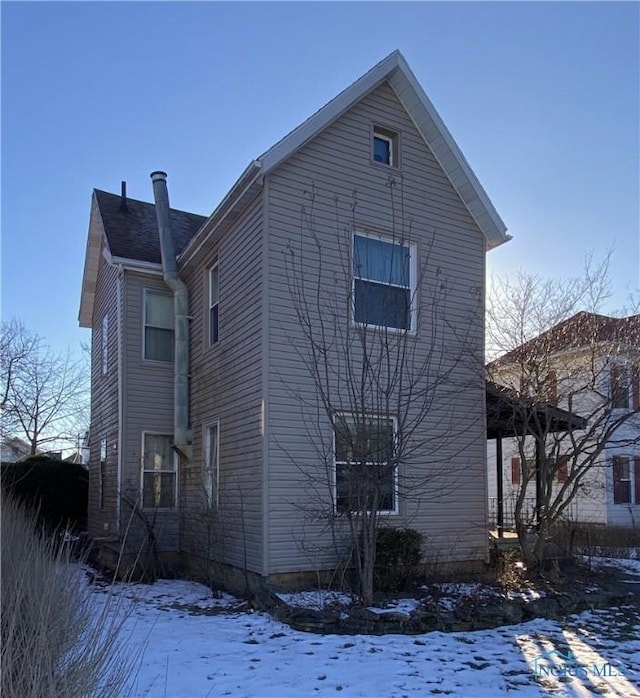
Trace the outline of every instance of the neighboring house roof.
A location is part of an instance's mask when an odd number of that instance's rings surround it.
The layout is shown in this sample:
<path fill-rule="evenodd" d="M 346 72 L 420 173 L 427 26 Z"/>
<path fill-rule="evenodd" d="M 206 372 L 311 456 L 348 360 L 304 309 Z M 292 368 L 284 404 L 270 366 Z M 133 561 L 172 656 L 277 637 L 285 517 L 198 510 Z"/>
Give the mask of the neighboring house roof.
<path fill-rule="evenodd" d="M 617 318 L 581 311 L 568 319 L 559 323 L 531 340 L 510 351 L 488 365 L 489 369 L 521 362 L 532 356 L 547 356 L 554 353 L 596 344 L 615 343 L 622 345 L 628 345 L 640 348 L 640 314 L 622 318 Z"/>
<path fill-rule="evenodd" d="M 17 437 L 3 438 L 0 445 L 1 449 L 1 458 L 2 462 L 16 462 L 25 458 L 30 455 L 31 448 L 29 444 L 23 440 Z"/>
<path fill-rule="evenodd" d="M 157 222 L 154 204 L 128 198 L 126 200 L 126 207 L 123 211 L 121 196 L 98 190 L 94 190 L 111 255 L 116 257 L 161 264 L 161 257 Z M 173 236 L 176 254 L 180 254 L 204 222 L 207 217 L 175 209 L 170 209 Z"/>

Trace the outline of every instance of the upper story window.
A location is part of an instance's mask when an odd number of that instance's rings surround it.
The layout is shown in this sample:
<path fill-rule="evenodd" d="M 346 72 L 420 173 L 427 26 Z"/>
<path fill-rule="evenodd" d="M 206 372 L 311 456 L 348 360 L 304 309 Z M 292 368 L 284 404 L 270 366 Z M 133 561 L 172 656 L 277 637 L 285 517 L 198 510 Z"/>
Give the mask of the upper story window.
<path fill-rule="evenodd" d="M 208 285 L 209 297 L 209 315 L 208 319 L 209 327 L 209 345 L 212 346 L 219 341 L 219 268 L 217 259 L 214 264 L 209 270 L 209 281 Z"/>
<path fill-rule="evenodd" d="M 108 314 L 105 314 L 102 321 L 101 338 L 101 371 L 103 375 L 107 373 L 108 369 L 108 344 L 109 338 L 108 336 L 109 320 Z"/>
<path fill-rule="evenodd" d="M 416 331 L 416 315 L 414 301 L 416 280 L 415 275 L 415 262 L 416 250 L 415 245 L 371 235 L 356 233 L 354 237 L 353 250 L 353 316 L 356 323 L 397 330 Z"/>
<path fill-rule="evenodd" d="M 176 504 L 176 475 L 177 471 L 176 462 L 177 457 L 171 448 L 172 437 L 168 435 L 163 435 L 144 433 L 143 439 L 142 499 L 144 508 L 174 508 Z"/>
<path fill-rule="evenodd" d="M 369 416 L 337 415 L 335 422 L 335 462 L 336 506 L 337 512 L 344 513 L 367 510 L 371 511 L 375 505 L 379 512 L 398 513 L 397 478 L 397 465 L 395 461 L 395 419 L 384 416 Z"/>
<path fill-rule="evenodd" d="M 174 308 L 172 296 L 148 290 L 145 290 L 144 299 L 144 316 L 143 353 L 144 359 L 150 360 L 172 362 L 174 358 Z"/>
<path fill-rule="evenodd" d="M 399 162 L 398 133 L 389 129 L 374 125 L 372 139 L 372 161 L 398 168 Z"/>

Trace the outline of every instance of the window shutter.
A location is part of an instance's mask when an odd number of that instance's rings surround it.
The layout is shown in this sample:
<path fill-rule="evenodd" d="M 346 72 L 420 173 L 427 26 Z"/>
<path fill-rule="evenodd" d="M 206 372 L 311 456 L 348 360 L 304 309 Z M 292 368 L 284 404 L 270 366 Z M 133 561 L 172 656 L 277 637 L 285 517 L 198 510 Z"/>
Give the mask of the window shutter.
<path fill-rule="evenodd" d="M 634 410 L 640 410 L 640 366 L 636 364 L 632 369 L 632 405 Z"/>
<path fill-rule="evenodd" d="M 546 386 L 546 394 L 547 402 L 553 405 L 557 405 L 558 400 L 557 381 L 557 374 L 555 370 L 550 370 L 547 375 Z"/>
<path fill-rule="evenodd" d="M 568 460 L 569 460 L 567 456 L 562 456 L 559 460 L 557 474 L 557 482 L 560 484 L 566 483 L 568 476 Z"/>
<path fill-rule="evenodd" d="M 640 457 L 635 457 L 634 461 L 635 479 L 635 503 L 640 505 Z"/>
<path fill-rule="evenodd" d="M 520 484 L 521 480 L 521 462 L 519 457 L 512 457 L 511 462 L 511 480 L 513 485 Z"/>

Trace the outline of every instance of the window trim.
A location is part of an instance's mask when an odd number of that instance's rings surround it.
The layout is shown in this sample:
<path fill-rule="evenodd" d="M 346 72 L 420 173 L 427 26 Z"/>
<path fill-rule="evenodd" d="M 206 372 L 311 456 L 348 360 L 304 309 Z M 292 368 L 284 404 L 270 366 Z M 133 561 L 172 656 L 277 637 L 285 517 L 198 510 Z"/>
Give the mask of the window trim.
<path fill-rule="evenodd" d="M 351 322 L 352 326 L 359 328 L 378 330 L 413 336 L 417 335 L 418 299 L 417 268 L 418 244 L 408 239 L 404 242 L 397 239 L 393 236 L 355 228 L 351 235 Z M 404 329 L 382 325 L 375 325 L 357 321 L 356 316 L 356 279 L 396 288 L 408 289 L 410 293 L 409 298 L 409 314 L 410 318 L 409 327 Z M 355 240 L 356 236 L 377 240 L 389 244 L 398 245 L 409 249 L 409 287 L 369 279 L 362 277 L 356 277 L 354 270 L 355 252 Z"/>
<path fill-rule="evenodd" d="M 173 442 L 173 435 L 162 431 L 146 430 L 141 431 L 141 452 L 140 456 L 141 460 L 140 477 L 140 496 L 141 508 L 145 511 L 165 511 L 169 512 L 178 510 L 179 495 L 178 490 L 179 480 L 178 476 L 179 464 L 178 455 L 170 445 L 172 461 L 175 467 L 171 470 L 166 469 L 158 470 L 147 470 L 145 467 L 145 441 L 147 436 L 160 436 L 168 438 L 170 442 Z M 144 476 L 146 472 L 153 473 L 172 473 L 175 479 L 174 484 L 174 496 L 172 506 L 166 507 L 157 506 L 149 507 L 145 506 L 144 499 Z"/>
<path fill-rule="evenodd" d="M 163 292 L 163 291 L 144 287 L 143 292 L 142 319 L 142 361 L 166 366 L 167 365 L 173 365 L 175 361 L 175 348 L 174 351 L 174 356 L 170 359 L 160 359 L 148 358 L 146 355 L 146 339 L 147 317 L 147 299 L 149 295 L 164 296 L 164 297 L 173 299 L 172 294 Z M 173 336 L 173 340 L 175 343 L 175 326 L 173 326 L 171 330 Z M 149 327 L 158 327 L 154 325 L 149 325 Z M 168 329 L 166 328 L 157 328 L 160 329 Z"/>
<path fill-rule="evenodd" d="M 210 509 L 215 510 L 219 510 L 219 492 L 220 470 L 220 420 L 216 419 L 203 425 L 203 483 L 207 504 Z M 215 428 L 216 432 L 216 444 L 214 478 L 207 477 L 211 472 L 209 465 L 209 458 L 211 451 L 211 440 L 210 438 L 211 430 Z M 212 488 L 207 487 L 210 481 Z"/>
<path fill-rule="evenodd" d="M 370 146 L 370 156 L 371 162 L 377 166 L 394 169 L 399 169 L 400 163 L 400 133 L 396 130 L 378 123 L 372 123 L 371 127 Z M 389 145 L 389 162 L 385 162 L 375 159 L 375 139 L 386 141 Z"/>
<path fill-rule="evenodd" d="M 220 270 L 218 257 L 216 256 L 211 264 L 207 269 L 207 324 L 207 343 L 210 348 L 219 344 L 220 340 L 220 335 L 219 331 L 220 325 L 219 313 L 220 303 Z M 217 300 L 214 304 L 212 301 L 212 291 L 213 287 L 212 280 L 212 275 L 215 270 L 217 277 Z M 216 308 L 216 338 L 214 339 L 212 335 L 213 326 L 212 321 L 212 311 Z"/>
<path fill-rule="evenodd" d="M 108 362 L 109 354 L 108 350 L 109 334 L 109 315 L 107 311 L 102 318 L 101 339 L 101 375 L 106 375 L 108 372 Z"/>
<path fill-rule="evenodd" d="M 339 515 L 344 515 L 354 512 L 338 511 L 337 475 L 337 466 L 340 464 L 348 465 L 343 461 L 338 461 L 336 455 L 336 438 L 335 419 L 340 418 L 357 417 L 356 413 L 348 412 L 338 412 L 335 417 L 332 425 L 333 433 L 333 443 L 332 447 L 333 459 L 333 481 L 332 485 L 333 493 L 333 504 L 334 514 Z M 379 516 L 400 516 L 399 471 L 400 465 L 398 462 L 393 471 L 393 487 L 392 491 L 394 504 L 394 508 L 391 510 L 382 509 L 377 512 Z M 382 419 L 391 420 L 392 424 L 394 443 L 394 449 L 397 442 L 397 432 L 398 420 L 396 416 L 392 415 L 371 413 L 372 414 L 360 415 L 360 418 L 373 419 Z M 368 463 L 364 465 L 376 466 L 375 463 Z"/>
<path fill-rule="evenodd" d="M 634 507 L 640 507 L 640 454 L 634 453 L 623 453 L 612 455 L 610 459 L 611 473 L 611 502 L 613 506 Z M 618 483 L 628 483 L 628 494 L 629 496 L 627 501 L 616 501 L 616 464 L 626 462 L 627 472 L 627 477 L 618 479 Z"/>
<path fill-rule="evenodd" d="M 105 509 L 105 489 L 106 469 L 108 454 L 108 440 L 106 436 L 103 436 L 100 441 L 99 468 L 98 478 L 99 502 L 99 509 Z"/>

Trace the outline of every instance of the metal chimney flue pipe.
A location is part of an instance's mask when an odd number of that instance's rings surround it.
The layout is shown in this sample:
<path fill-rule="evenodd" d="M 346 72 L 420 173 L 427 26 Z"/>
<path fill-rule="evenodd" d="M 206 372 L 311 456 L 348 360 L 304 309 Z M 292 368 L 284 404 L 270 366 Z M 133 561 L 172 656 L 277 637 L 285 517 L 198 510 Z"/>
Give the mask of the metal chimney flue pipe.
<path fill-rule="evenodd" d="M 153 186 L 156 216 L 158 225 L 163 274 L 165 283 L 173 292 L 174 304 L 174 445 L 186 458 L 191 459 L 192 453 L 192 437 L 189 425 L 189 304 L 187 287 L 178 275 L 177 264 L 173 238 L 167 184 L 167 174 L 162 171 L 153 171 L 151 175 Z"/>

